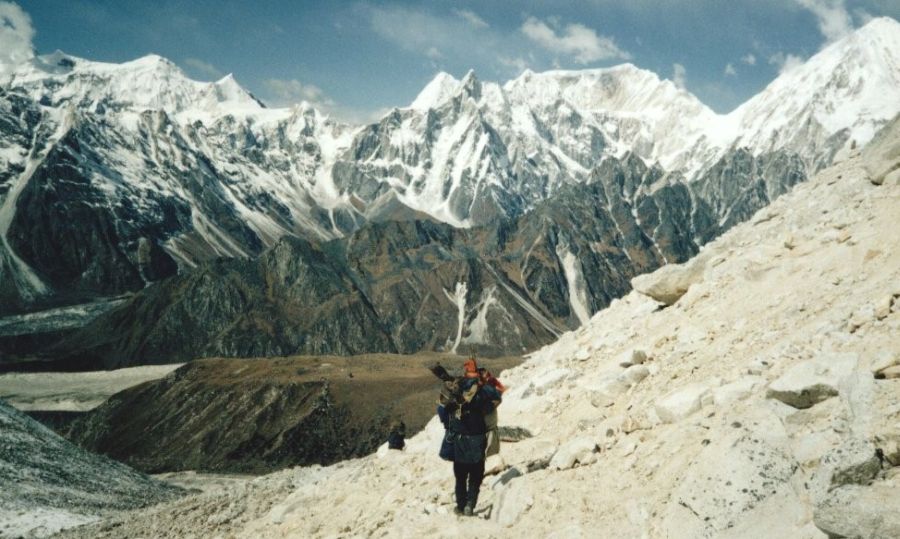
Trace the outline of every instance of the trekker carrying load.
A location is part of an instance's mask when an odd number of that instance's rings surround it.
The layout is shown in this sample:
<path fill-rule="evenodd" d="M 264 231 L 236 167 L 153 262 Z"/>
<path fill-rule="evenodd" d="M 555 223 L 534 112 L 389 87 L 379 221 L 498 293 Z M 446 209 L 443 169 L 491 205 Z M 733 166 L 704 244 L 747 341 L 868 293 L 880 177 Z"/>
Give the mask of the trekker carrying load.
<path fill-rule="evenodd" d="M 506 389 L 504 385 L 486 369 L 478 367 L 474 358 L 471 358 L 464 363 L 465 377 L 477 377 L 479 384 L 490 394 L 491 398 L 499 404 L 502 394 Z M 485 454 L 486 458 L 500 453 L 500 439 L 498 429 L 498 416 L 496 408 L 485 416 L 485 420 L 487 432 L 487 442 Z"/>
<path fill-rule="evenodd" d="M 456 514 L 473 515 L 477 502 L 484 474 L 487 445 L 487 429 L 486 417 L 494 412 L 501 399 L 500 392 L 492 385 L 482 385 L 474 359 L 470 359 L 464 366 L 467 374 L 457 380 L 438 365 L 432 369 L 433 374 L 445 381 L 438 410 L 438 415 L 446 430 L 440 453 L 440 457 L 454 462 Z M 473 371 L 476 376 L 469 376 Z"/>

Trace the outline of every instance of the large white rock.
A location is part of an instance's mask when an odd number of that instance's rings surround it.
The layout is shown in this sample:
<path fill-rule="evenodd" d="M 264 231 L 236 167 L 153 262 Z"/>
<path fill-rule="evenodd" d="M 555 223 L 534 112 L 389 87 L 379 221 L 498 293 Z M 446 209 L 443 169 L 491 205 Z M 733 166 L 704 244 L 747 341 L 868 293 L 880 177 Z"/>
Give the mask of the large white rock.
<path fill-rule="evenodd" d="M 790 499 L 793 492 L 790 481 L 794 473 L 795 463 L 786 448 L 778 445 L 777 438 L 770 440 L 766 438 L 768 425 L 762 425 L 759 432 L 733 431 L 715 440 L 697 453 L 672 494 L 672 500 L 664 510 L 661 528 L 667 530 L 666 537 L 718 537 L 719 533 L 738 523 L 744 513 L 752 509 L 768 498 L 777 495 Z"/>
<path fill-rule="evenodd" d="M 720 408 L 727 406 L 737 401 L 745 399 L 752 394 L 755 389 L 762 386 L 764 382 L 763 378 L 759 376 L 745 376 L 735 381 L 717 388 L 713 389 L 712 393 L 714 404 Z"/>
<path fill-rule="evenodd" d="M 867 486 L 849 485 L 832 490 L 815 508 L 813 515 L 815 525 L 831 537 L 857 537 L 871 539 L 897 539 L 900 535 L 900 484 L 883 482 Z"/>
<path fill-rule="evenodd" d="M 569 469 L 575 466 L 575 464 L 586 464 L 592 462 L 596 459 L 597 444 L 594 439 L 586 437 L 579 437 L 564 444 L 559 448 L 552 458 L 549 465 L 549 469 L 562 470 Z"/>
<path fill-rule="evenodd" d="M 669 264 L 651 273 L 634 277 L 631 282 L 633 289 L 665 305 L 672 305 L 685 294 L 691 285 L 702 280 L 703 272 L 707 257 L 701 254 L 685 264 Z"/>
<path fill-rule="evenodd" d="M 678 389 L 669 393 L 655 402 L 655 411 L 660 420 L 667 423 L 674 423 L 686 417 L 699 410 L 702 406 L 702 400 L 710 391 L 709 387 L 704 384 L 697 383 L 693 383 Z"/>
<path fill-rule="evenodd" d="M 851 375 L 858 362 L 858 356 L 854 353 L 826 353 L 812 360 L 803 361 L 792 367 L 769 385 L 767 392 L 768 397 L 777 399 L 796 408 L 808 408 L 819 402 L 839 394 L 839 388 L 841 381 Z"/>
<path fill-rule="evenodd" d="M 526 398 L 533 393 L 537 395 L 542 395 L 548 390 L 558 385 L 565 380 L 575 375 L 573 370 L 564 368 L 556 368 L 548 371 L 536 377 L 533 381 L 523 393 L 523 398 Z"/>
<path fill-rule="evenodd" d="M 526 478 L 511 481 L 506 487 L 502 488 L 497 498 L 496 507 L 491 517 L 501 526 L 508 527 L 516 523 L 521 517 L 534 503 L 534 499 L 532 495 Z"/>

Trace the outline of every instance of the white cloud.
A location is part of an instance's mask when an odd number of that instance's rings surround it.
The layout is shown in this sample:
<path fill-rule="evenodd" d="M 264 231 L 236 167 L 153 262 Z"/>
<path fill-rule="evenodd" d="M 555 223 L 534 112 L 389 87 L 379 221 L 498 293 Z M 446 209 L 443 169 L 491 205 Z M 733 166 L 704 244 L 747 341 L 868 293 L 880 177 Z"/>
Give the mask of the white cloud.
<path fill-rule="evenodd" d="M 488 28 L 489 24 L 483 19 L 471 10 L 461 9 L 463 10 L 455 10 L 456 14 L 465 20 L 475 28 Z"/>
<path fill-rule="evenodd" d="M 732 63 L 727 63 L 725 67 L 724 72 L 725 76 L 736 76 L 737 72 L 735 68 Z"/>
<path fill-rule="evenodd" d="M 529 68 L 529 63 L 523 58 L 519 56 L 513 57 L 499 56 L 498 60 L 501 64 L 513 70 L 514 74 L 517 75 Z"/>
<path fill-rule="evenodd" d="M 221 71 L 211 64 L 199 59 L 190 57 L 184 59 L 184 65 L 202 78 L 217 79 L 221 78 L 223 74 Z"/>
<path fill-rule="evenodd" d="M 577 63 L 586 64 L 601 60 L 617 58 L 622 59 L 629 59 L 630 55 L 618 47 L 611 38 L 599 35 L 592 29 L 580 24 L 570 24 L 561 29 L 560 33 L 545 22 L 530 16 L 521 27 L 521 31 L 534 42 L 553 53 L 571 55 Z M 556 22 L 551 18 L 550 23 Z"/>
<path fill-rule="evenodd" d="M 769 57 L 768 62 L 769 64 L 778 66 L 780 74 L 787 72 L 803 64 L 804 60 L 799 56 L 793 54 L 785 53 L 780 51 Z"/>
<path fill-rule="evenodd" d="M 480 25 L 471 18 L 464 15 L 460 12 L 446 16 L 438 16 L 420 9 L 393 5 L 382 6 L 367 4 L 358 4 L 373 31 L 381 37 L 406 51 L 426 57 L 433 62 L 439 59 L 490 59 L 497 53 L 501 40 L 487 25 Z"/>
<path fill-rule="evenodd" d="M 314 85 L 310 84 L 305 84 L 295 79 L 286 80 L 280 79 L 268 79 L 263 81 L 263 85 L 268 93 L 273 103 L 277 106 L 287 106 L 295 104 L 302 101 L 306 101 L 313 106 L 324 111 L 332 109 L 336 106 L 335 102 L 325 94 L 321 89 Z"/>
<path fill-rule="evenodd" d="M 673 63 L 673 81 L 676 86 L 681 89 L 685 89 L 686 77 L 686 69 L 682 64 L 678 63 Z"/>
<path fill-rule="evenodd" d="M 744 63 L 751 66 L 755 65 L 757 61 L 757 59 L 755 55 L 751 53 L 748 53 L 748 54 L 742 57 L 741 60 Z"/>
<path fill-rule="evenodd" d="M 798 4 L 813 13 L 817 19 L 819 29 L 826 41 L 831 42 L 839 39 L 850 33 L 853 29 L 853 24 L 851 16 L 846 7 L 844 0 L 793 0 Z"/>
<path fill-rule="evenodd" d="M 32 42 L 35 33 L 29 15 L 16 4 L 11 2 L 0 2 L 0 78 L 4 78 L 17 66 L 33 57 L 34 53 Z"/>

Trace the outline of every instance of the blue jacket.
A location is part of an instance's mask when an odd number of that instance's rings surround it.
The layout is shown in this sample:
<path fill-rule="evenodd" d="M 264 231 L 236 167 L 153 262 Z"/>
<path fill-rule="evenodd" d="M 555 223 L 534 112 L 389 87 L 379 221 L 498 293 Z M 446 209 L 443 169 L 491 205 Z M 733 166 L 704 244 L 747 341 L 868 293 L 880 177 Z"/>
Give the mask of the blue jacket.
<path fill-rule="evenodd" d="M 438 414 L 441 421 L 448 430 L 446 441 L 452 445 L 452 461 L 462 463 L 477 463 L 485 460 L 486 436 L 486 428 L 484 416 L 494 410 L 494 400 L 499 400 L 499 394 L 482 387 L 477 392 L 470 402 L 463 404 L 459 414 L 451 414 L 442 406 L 438 406 Z M 472 380 L 468 387 L 477 381 Z"/>

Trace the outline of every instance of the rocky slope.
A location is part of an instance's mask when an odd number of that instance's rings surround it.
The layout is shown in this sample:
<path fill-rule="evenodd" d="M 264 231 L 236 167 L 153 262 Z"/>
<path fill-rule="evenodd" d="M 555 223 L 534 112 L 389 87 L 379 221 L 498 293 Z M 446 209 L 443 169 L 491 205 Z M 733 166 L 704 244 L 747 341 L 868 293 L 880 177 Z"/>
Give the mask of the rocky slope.
<path fill-rule="evenodd" d="M 304 104 L 291 109 L 267 109 L 229 77 L 210 84 L 190 81 L 169 61 L 154 55 L 122 64 L 106 64 L 54 53 L 18 67 L 0 94 L 0 315 L 130 292 L 216 257 L 251 258 L 287 235 L 320 242 L 347 235 L 364 223 L 400 213 L 419 212 L 455 226 L 472 226 L 525 215 L 568 186 L 587 182 L 611 159 L 659 168 L 691 196 L 693 207 L 708 207 L 714 216 L 701 215 L 726 229 L 855 144 L 862 145 L 900 109 L 900 69 L 896 56 L 900 23 L 881 17 L 822 51 L 805 65 L 778 78 L 766 90 L 729 115 L 717 116 L 689 93 L 647 71 L 628 65 L 589 71 L 530 73 L 502 85 L 478 80 L 472 72 L 459 82 L 445 73 L 435 78 L 410 107 L 395 109 L 370 126 L 342 126 Z M 710 237 L 702 228 L 690 240 L 700 245 Z"/>
<path fill-rule="evenodd" d="M 87 452 L 66 441 L 42 425 L 0 400 L 0 537 L 40 537 L 49 535 L 63 528 L 94 521 L 116 510 L 137 508 L 179 497 L 185 491 L 154 480 L 119 463 Z"/>
<path fill-rule="evenodd" d="M 535 436 L 503 446 L 500 460 L 488 464 L 501 474 L 487 478 L 477 519 L 453 517 L 451 468 L 436 456 L 442 429 L 435 419 L 401 452 L 387 452 L 325 468 L 297 468 L 260 478 L 244 486 L 126 515 L 70 533 L 74 537 L 112 537 L 138 530 L 174 537 L 196 534 L 269 537 L 404 536 L 544 536 L 589 537 L 604 529 L 622 537 L 896 537 L 900 532 L 900 502 L 895 494 L 900 484 L 900 302 L 900 236 L 894 233 L 900 200 L 900 120 L 861 155 L 854 155 L 803 184 L 710 244 L 687 264 L 670 266 L 634 281 L 635 290 L 503 375 L 510 386 L 501 409 L 501 424 L 528 428 Z"/>
<path fill-rule="evenodd" d="M 113 395 L 101 406 L 78 418 L 66 430 L 65 437 L 87 450 L 100 453 L 149 473 L 189 470 L 221 472 L 261 473 L 296 465 L 325 464 L 369 454 L 388 438 L 393 421 L 404 421 L 408 436 L 418 432 L 432 416 L 440 383 L 425 367 L 437 360 L 451 368 L 461 364 L 463 357 L 449 355 L 397 356 L 396 355 L 342 357 L 305 357 L 262 359 L 214 359 L 192 362 L 160 380 L 145 383 Z M 484 360 L 485 366 L 497 373 L 520 362 L 516 359 Z"/>

